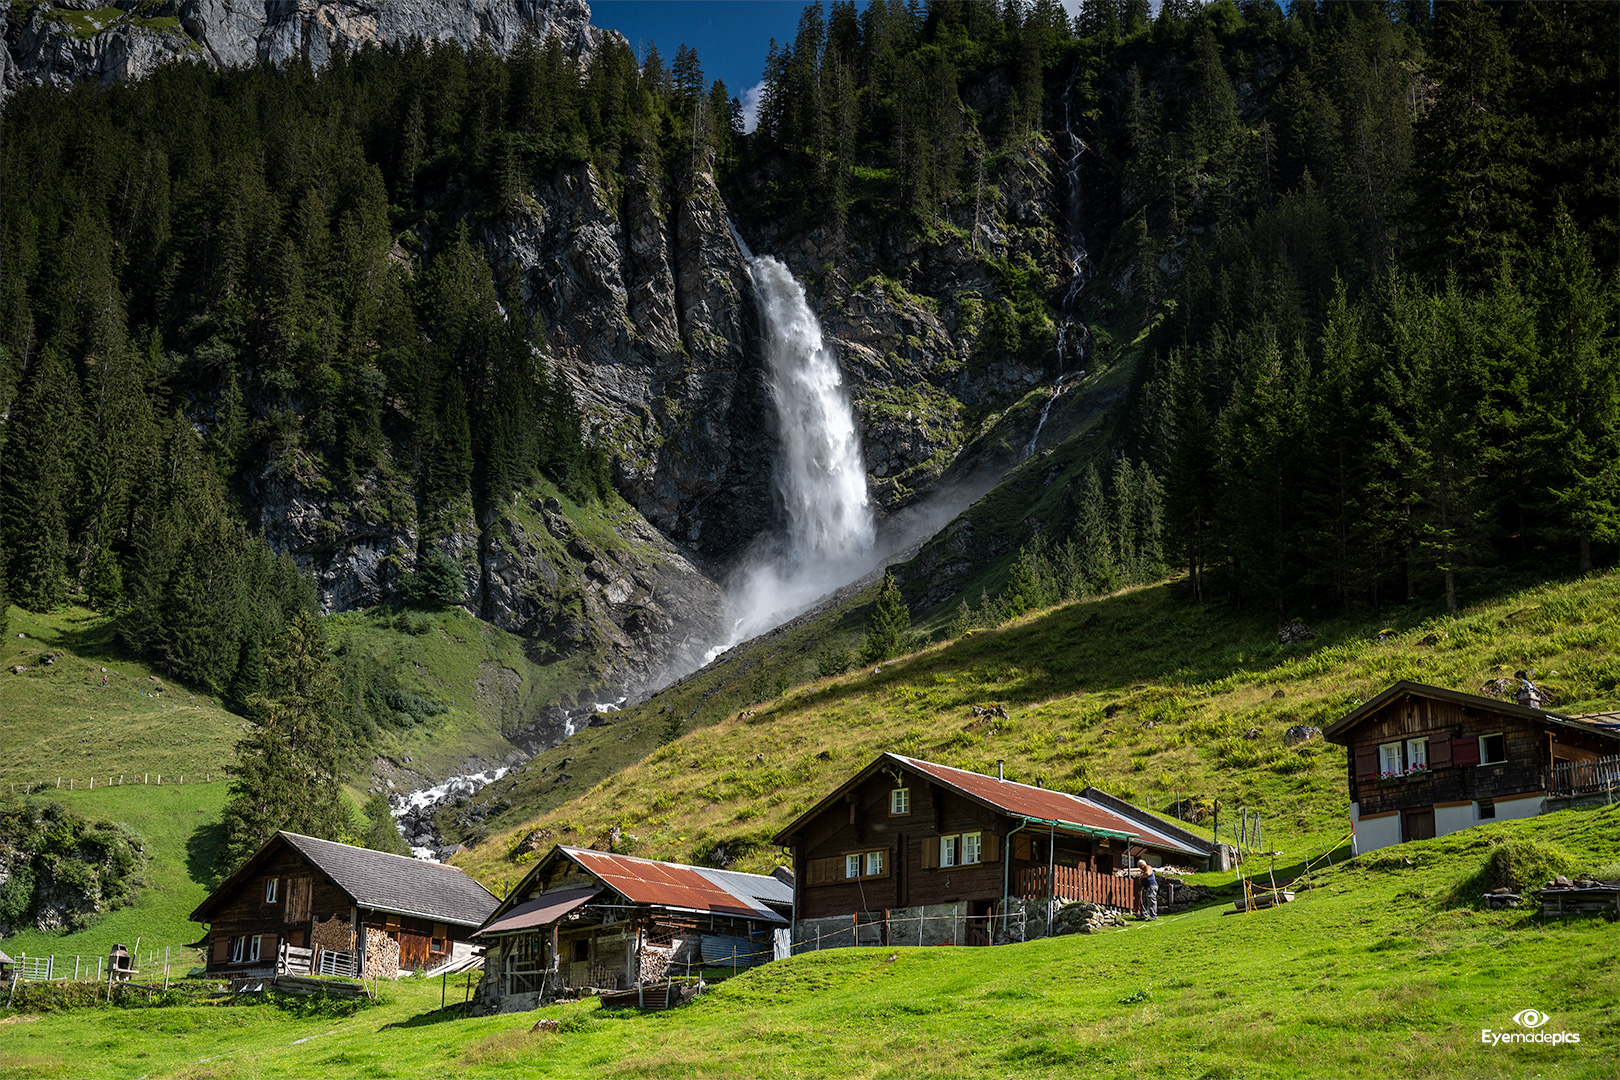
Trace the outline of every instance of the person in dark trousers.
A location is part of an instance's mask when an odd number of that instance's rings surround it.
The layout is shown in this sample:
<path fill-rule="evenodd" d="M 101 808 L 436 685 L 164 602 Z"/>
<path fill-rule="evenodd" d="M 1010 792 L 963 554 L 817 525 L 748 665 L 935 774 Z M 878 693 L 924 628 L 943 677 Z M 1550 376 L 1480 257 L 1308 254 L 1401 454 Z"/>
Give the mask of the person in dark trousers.
<path fill-rule="evenodd" d="M 1141 874 L 1139 880 L 1140 898 L 1139 913 L 1142 920 L 1151 921 L 1157 919 L 1158 887 L 1157 878 L 1152 868 L 1145 859 L 1139 859 L 1137 864 Z"/>

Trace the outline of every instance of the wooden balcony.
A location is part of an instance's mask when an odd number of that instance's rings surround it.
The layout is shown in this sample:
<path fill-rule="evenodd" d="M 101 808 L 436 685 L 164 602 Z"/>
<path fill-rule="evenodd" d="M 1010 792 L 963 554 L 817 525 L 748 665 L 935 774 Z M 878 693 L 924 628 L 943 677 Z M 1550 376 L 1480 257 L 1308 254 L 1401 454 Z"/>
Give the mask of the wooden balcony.
<path fill-rule="evenodd" d="M 1094 872 L 1086 868 L 1057 866 L 1055 870 L 1055 894 L 1049 887 L 1047 866 L 1015 870 L 1013 877 L 1013 893 L 1027 900 L 1040 900 L 1052 895 L 1064 901 L 1085 901 L 1129 911 L 1136 907 L 1135 879 Z"/>
<path fill-rule="evenodd" d="M 1552 763 L 1547 793 L 1554 798 L 1567 797 L 1611 791 L 1620 792 L 1620 755 L 1611 755 L 1582 761 L 1560 761 Z"/>

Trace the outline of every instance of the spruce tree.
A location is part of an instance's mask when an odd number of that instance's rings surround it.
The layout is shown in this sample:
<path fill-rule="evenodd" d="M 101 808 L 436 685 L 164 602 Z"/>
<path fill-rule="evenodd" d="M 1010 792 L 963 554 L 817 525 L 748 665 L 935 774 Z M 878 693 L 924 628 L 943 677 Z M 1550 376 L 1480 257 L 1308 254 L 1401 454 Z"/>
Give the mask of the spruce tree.
<path fill-rule="evenodd" d="M 47 611 L 65 601 L 69 535 L 69 500 L 73 494 L 80 426 L 80 398 L 77 378 L 60 351 L 46 350 L 34 367 L 6 427 L 0 483 L 0 522 L 7 559 L 7 581 L 13 603 L 31 611 Z"/>
<path fill-rule="evenodd" d="M 310 612 L 300 611 L 291 618 L 266 658 L 268 691 L 250 700 L 252 727 L 237 745 L 237 762 L 228 769 L 231 778 L 224 818 L 226 833 L 225 866 L 236 869 L 279 829 L 341 842 L 351 839 L 354 826 L 341 790 L 343 757 L 333 714 L 339 691 L 320 624 Z"/>
<path fill-rule="evenodd" d="M 876 663 L 897 656 L 905 650 L 909 640 L 911 623 L 910 613 L 892 573 L 887 573 L 875 604 L 872 620 L 867 630 L 860 653 L 860 663 Z"/>

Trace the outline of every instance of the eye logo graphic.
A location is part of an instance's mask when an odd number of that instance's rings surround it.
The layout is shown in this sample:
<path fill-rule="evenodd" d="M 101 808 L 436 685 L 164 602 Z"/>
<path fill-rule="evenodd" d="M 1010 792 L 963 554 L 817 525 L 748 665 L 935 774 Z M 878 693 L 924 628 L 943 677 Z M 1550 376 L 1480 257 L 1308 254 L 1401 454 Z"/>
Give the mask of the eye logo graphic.
<path fill-rule="evenodd" d="M 1545 1025 L 1551 1019 L 1549 1015 L 1532 1008 L 1520 1011 L 1511 1018 L 1523 1027 L 1534 1029 Z"/>

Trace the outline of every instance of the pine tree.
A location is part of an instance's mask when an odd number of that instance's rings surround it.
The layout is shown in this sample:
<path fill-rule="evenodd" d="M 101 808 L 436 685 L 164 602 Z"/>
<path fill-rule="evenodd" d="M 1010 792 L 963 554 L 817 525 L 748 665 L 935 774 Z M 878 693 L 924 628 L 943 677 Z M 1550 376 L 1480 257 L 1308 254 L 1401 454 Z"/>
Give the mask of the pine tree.
<path fill-rule="evenodd" d="M 28 610 L 47 611 L 65 601 L 69 535 L 69 504 L 74 488 L 80 427 L 79 381 L 59 350 L 46 350 L 34 366 L 5 431 L 3 475 L 0 479 L 0 528 L 8 561 L 7 578 L 12 602 Z"/>
<path fill-rule="evenodd" d="M 341 791 L 343 758 L 333 716 L 337 684 L 318 619 L 301 610 L 289 622 L 266 658 L 268 692 L 251 700 L 252 728 L 237 745 L 237 762 L 227 770 L 231 778 L 224 815 L 226 834 L 225 866 L 232 869 L 239 866 L 279 829 L 330 840 L 351 840 L 354 826 Z"/>
<path fill-rule="evenodd" d="M 875 604 L 874 612 L 860 651 L 860 664 L 877 663 L 901 654 L 909 643 L 911 622 L 910 613 L 892 573 L 887 573 Z"/>

